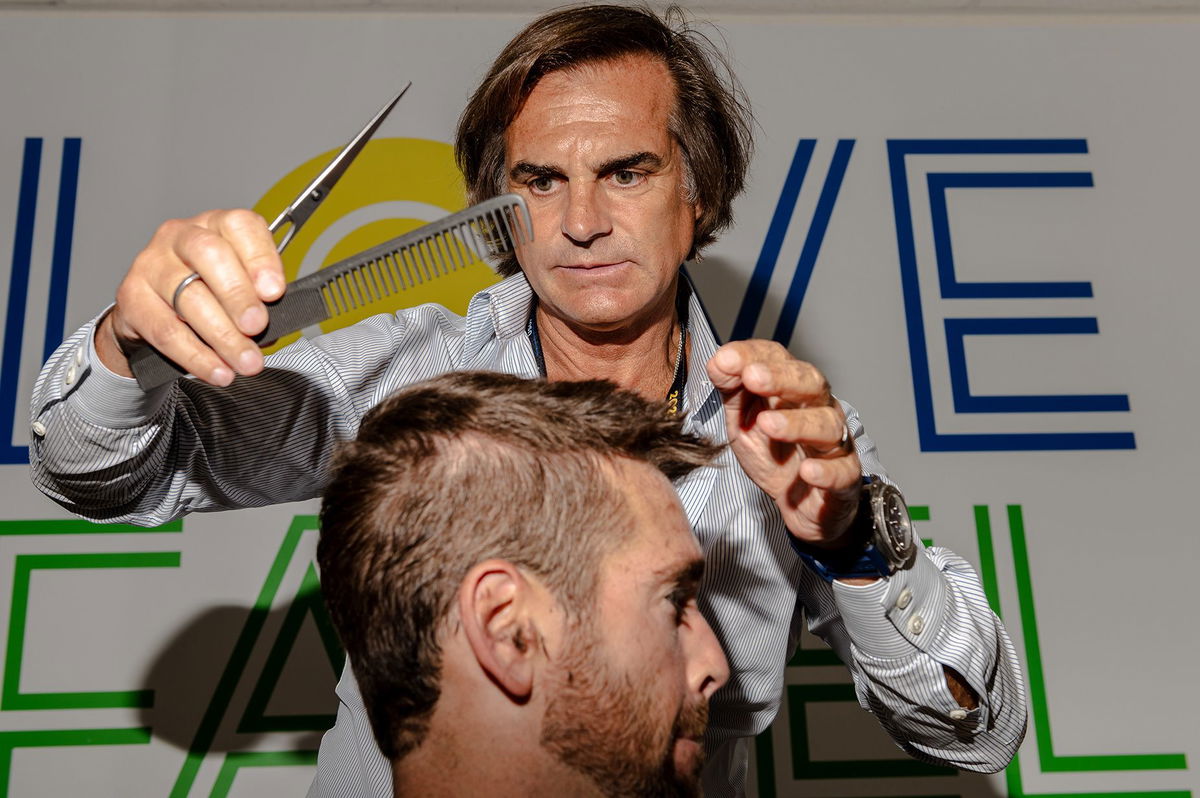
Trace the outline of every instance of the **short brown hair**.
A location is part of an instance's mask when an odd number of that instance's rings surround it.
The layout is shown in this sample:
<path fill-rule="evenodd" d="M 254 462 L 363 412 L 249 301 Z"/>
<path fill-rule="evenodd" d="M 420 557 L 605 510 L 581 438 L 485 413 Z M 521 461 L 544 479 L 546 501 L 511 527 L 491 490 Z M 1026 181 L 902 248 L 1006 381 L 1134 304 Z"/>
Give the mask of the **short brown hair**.
<path fill-rule="evenodd" d="M 649 463 L 673 480 L 710 461 L 717 448 L 682 430 L 682 420 L 667 415 L 664 407 L 602 381 L 548 383 L 489 372 L 462 372 L 443 375 L 395 394 L 365 415 L 356 440 L 339 447 L 321 508 L 318 554 L 325 600 L 353 666 L 381 751 L 393 760 L 421 744 L 440 693 L 441 651 L 437 640 L 463 577 L 473 565 L 490 558 L 505 559 L 539 577 L 562 603 L 568 616 L 579 618 L 590 601 L 601 557 L 627 539 L 632 521 L 610 475 L 613 459 L 626 458 Z"/>
<path fill-rule="evenodd" d="M 500 53 L 465 108 L 458 125 L 455 142 L 456 160 L 465 177 L 469 201 L 476 203 L 504 192 L 505 132 L 540 79 L 550 73 L 598 61 L 610 61 L 629 55 L 646 54 L 663 62 L 673 79 L 677 96 L 667 126 L 682 150 L 689 200 L 701 208 L 689 256 L 690 260 L 732 222 L 732 202 L 743 189 L 752 149 L 751 116 L 745 94 L 720 50 L 702 33 L 688 23 L 684 12 L 673 4 L 660 17 L 648 8 L 617 5 L 586 5 L 553 10 L 530 23 Z M 507 276 L 520 270 L 512 253 L 501 261 L 500 274 Z"/>

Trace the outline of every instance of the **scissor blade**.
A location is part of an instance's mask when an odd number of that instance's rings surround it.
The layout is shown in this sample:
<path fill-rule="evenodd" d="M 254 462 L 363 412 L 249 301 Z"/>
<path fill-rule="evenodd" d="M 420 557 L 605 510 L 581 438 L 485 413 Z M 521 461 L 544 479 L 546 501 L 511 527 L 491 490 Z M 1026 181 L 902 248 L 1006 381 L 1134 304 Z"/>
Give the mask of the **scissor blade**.
<path fill-rule="evenodd" d="M 367 124 L 304 190 L 289 207 L 284 210 L 268 228 L 273 234 L 286 222 L 290 222 L 292 226 L 278 248 L 281 253 L 296 232 L 308 219 L 325 198 L 401 98 L 411 86 L 410 81 L 392 100 L 385 104 Z"/>

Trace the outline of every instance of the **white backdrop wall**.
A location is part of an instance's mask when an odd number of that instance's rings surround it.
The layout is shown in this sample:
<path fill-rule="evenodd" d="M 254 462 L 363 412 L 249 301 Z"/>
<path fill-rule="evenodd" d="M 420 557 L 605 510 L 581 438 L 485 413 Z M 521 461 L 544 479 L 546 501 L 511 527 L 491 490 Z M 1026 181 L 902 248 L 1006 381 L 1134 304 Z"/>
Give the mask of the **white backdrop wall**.
<path fill-rule="evenodd" d="M 1200 563 L 1194 527 L 1196 428 L 1188 413 L 1200 383 L 1194 351 L 1199 112 L 1191 88 L 1200 68 L 1200 25 L 1195 18 L 765 17 L 718 20 L 759 118 L 758 152 L 736 225 L 692 271 L 720 334 L 774 336 L 825 369 L 836 392 L 854 402 L 918 515 L 920 534 L 975 561 L 1023 656 L 1031 689 L 1032 729 L 1015 765 L 994 778 L 942 772 L 905 760 L 853 701 L 846 674 L 810 639 L 788 670 L 789 693 L 777 724 L 758 741 L 754 784 L 759 796 L 1189 796 L 1199 784 L 1192 574 Z M 459 110 L 489 59 L 526 18 L 512 15 L 56 14 L 0 13 L 0 372 L 0 618 L 6 618 L 0 703 L 0 795 L 290 795 L 306 789 L 320 732 L 330 721 L 339 654 L 315 592 L 313 503 L 188 518 L 157 530 L 97 526 L 72 518 L 33 489 L 28 480 L 29 388 L 47 349 L 110 302 L 118 280 L 161 219 L 245 204 L 271 216 L 404 80 L 415 86 L 286 258 L 294 275 L 462 205 L 447 143 Z M 481 266 L 405 299 L 465 307 L 466 296 L 489 279 Z"/>

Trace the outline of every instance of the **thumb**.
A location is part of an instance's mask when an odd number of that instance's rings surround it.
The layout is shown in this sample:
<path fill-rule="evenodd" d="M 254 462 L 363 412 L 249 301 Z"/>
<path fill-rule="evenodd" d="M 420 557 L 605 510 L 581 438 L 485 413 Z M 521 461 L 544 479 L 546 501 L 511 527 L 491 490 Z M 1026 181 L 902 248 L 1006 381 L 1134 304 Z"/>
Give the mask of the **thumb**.
<path fill-rule="evenodd" d="M 707 374 L 716 388 L 726 395 L 738 391 L 742 386 L 742 372 L 745 365 L 742 358 L 737 351 L 727 347 L 720 347 L 708 361 L 706 365 Z"/>

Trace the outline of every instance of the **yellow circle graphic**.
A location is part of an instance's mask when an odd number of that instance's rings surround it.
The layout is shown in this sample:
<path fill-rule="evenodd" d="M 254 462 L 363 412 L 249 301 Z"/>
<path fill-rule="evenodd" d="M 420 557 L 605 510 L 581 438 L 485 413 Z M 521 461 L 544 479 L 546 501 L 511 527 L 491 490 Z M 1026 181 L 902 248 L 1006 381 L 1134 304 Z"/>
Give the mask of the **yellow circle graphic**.
<path fill-rule="evenodd" d="M 381 138 L 369 142 L 310 220 L 296 234 L 282 256 L 287 281 L 301 277 L 301 267 L 317 258 L 322 268 L 465 207 L 465 195 L 461 177 L 454 163 L 452 147 L 444 142 L 410 138 Z M 465 314 L 470 297 L 500 279 L 489 266 L 475 259 L 466 266 L 323 322 L 320 329 L 326 332 L 350 325 L 366 317 L 431 302 L 440 304 L 459 314 Z M 254 210 L 269 220 L 278 215 L 336 155 L 340 148 L 316 155 L 280 179 L 254 204 Z M 269 353 L 299 338 L 299 333 L 286 336 L 264 350 Z"/>

